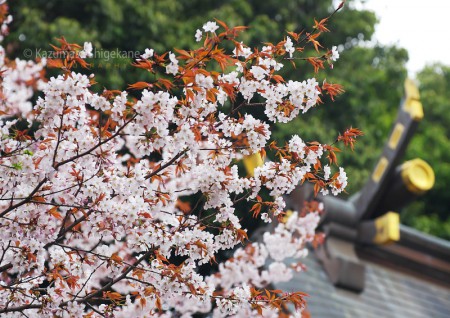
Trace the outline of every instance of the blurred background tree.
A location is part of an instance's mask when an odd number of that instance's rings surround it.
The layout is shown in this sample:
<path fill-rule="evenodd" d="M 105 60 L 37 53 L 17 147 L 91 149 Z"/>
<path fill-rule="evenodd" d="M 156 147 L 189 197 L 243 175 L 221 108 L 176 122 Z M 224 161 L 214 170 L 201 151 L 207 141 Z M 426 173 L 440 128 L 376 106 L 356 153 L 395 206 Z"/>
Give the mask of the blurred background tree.
<path fill-rule="evenodd" d="M 49 43 L 56 43 L 55 39 L 64 35 L 69 42 L 81 43 L 91 40 L 96 50 L 144 51 L 147 47 L 159 52 L 167 51 L 174 47 L 187 49 L 199 46 L 194 39 L 194 32 L 207 21 L 217 18 L 232 26 L 245 25 L 251 28 L 243 34 L 242 39 L 254 46 L 261 45 L 261 39 L 268 41 L 277 41 L 289 31 L 299 31 L 312 26 L 315 18 L 319 19 L 328 15 L 333 11 L 333 0 L 286 0 L 281 3 L 276 0 L 257 1 L 225 0 L 83 0 L 75 1 L 53 0 L 22 0 L 11 3 L 11 10 L 17 24 L 13 23 L 7 49 L 9 55 L 23 58 L 24 49 L 43 50 L 50 49 Z M 350 195 L 360 189 L 369 176 L 386 140 L 403 94 L 403 83 L 407 75 L 406 64 L 409 55 L 403 48 L 368 43 L 372 38 L 377 21 L 374 13 L 366 10 L 357 10 L 353 5 L 354 1 L 347 1 L 346 8 L 330 21 L 328 26 L 332 33 L 324 35 L 321 42 L 326 47 L 337 45 L 343 54 L 333 70 L 327 70 L 319 80 L 342 84 L 346 92 L 331 103 L 324 97 L 324 104 L 286 125 L 279 126 L 274 137 L 282 143 L 292 134 L 298 134 L 306 140 L 319 140 L 326 143 L 332 143 L 338 134 L 351 125 L 361 128 L 365 134 L 353 153 L 349 152 L 340 155 L 340 164 L 346 167 L 351 182 L 348 191 Z M 402 214 L 403 222 L 424 231 L 446 238 L 450 238 L 450 220 L 447 216 L 446 207 L 450 201 L 445 188 L 445 182 L 450 179 L 450 152 L 448 119 L 450 115 L 444 112 L 449 93 L 450 69 L 442 66 L 430 66 L 417 75 L 421 83 L 422 99 L 426 114 L 418 132 L 408 150 L 408 157 L 420 157 L 429 162 L 435 170 L 437 181 L 435 188 L 420 201 L 411 206 Z M 125 58 L 111 60 L 96 58 L 93 62 L 92 72 L 96 73 L 98 82 L 110 89 L 124 89 L 128 83 L 149 79 L 149 74 L 131 67 L 131 59 Z M 286 64 L 284 76 L 291 77 L 295 71 L 298 78 L 314 75 L 311 66 L 306 61 L 304 66 L 294 70 Z"/>
<path fill-rule="evenodd" d="M 425 117 L 410 145 L 407 154 L 408 159 L 418 155 L 429 163 L 435 169 L 436 181 L 434 188 L 419 201 L 415 202 L 402 214 L 403 222 L 411 225 L 422 231 L 430 233 L 450 240 L 450 216 L 449 212 L 450 194 L 448 186 L 450 179 L 450 114 L 449 110 L 450 94 L 450 67 L 439 64 L 435 64 L 425 67 L 417 76 L 421 97 L 425 111 Z"/>

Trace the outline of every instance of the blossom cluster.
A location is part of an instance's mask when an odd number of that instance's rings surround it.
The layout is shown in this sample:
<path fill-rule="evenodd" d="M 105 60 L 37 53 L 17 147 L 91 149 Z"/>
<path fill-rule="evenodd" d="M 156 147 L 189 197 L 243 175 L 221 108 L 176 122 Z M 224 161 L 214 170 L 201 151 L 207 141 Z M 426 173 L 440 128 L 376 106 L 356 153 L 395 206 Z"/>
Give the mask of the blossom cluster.
<path fill-rule="evenodd" d="M 41 73 L 46 64 L 46 59 L 43 59 L 37 63 L 30 61 L 26 61 L 18 59 L 9 62 L 5 55 L 5 51 L 4 47 L 0 45 L 0 69 L 2 73 L 1 80 L 2 89 L 0 92 L 0 98 L 2 106 L 0 115 L 10 114 L 17 115 L 24 117 L 30 113 L 32 109 L 32 103 L 29 101 L 34 94 L 33 87 L 39 87 L 42 83 L 42 78 Z M 13 20 L 12 16 L 7 14 L 7 11 L 2 10 L 5 16 L 0 17 L 0 44 L 8 33 L 8 26 Z M 6 4 L 0 4 L 0 6 L 6 7 Z"/>
<path fill-rule="evenodd" d="M 303 294 L 265 296 L 258 290 L 270 283 L 290 279 L 293 271 L 282 261 L 306 256 L 306 243 L 315 240 L 315 229 L 319 221 L 318 210 L 304 215 L 294 214 L 263 235 L 260 242 L 236 248 L 248 238 L 239 215 L 250 211 L 237 211 L 236 202 L 246 201 L 254 205 L 253 212 L 267 222 L 284 217 L 286 205 L 283 198 L 304 180 L 313 182 L 325 191 L 328 187 L 336 194 L 344 189 L 347 181 L 342 168 L 331 178 L 329 165 L 322 171 L 320 162 L 325 153 L 334 151 L 331 146 L 305 142 L 295 135 L 284 148 L 270 142 L 272 123 L 289 121 L 317 104 L 325 91 L 314 78 L 286 82 L 277 73 L 283 66 L 283 59 L 292 57 L 301 41 L 287 38 L 279 43 L 266 45 L 262 50 L 251 49 L 234 39 L 244 27 L 230 28 L 222 22 L 209 21 L 194 36 L 204 44 L 194 51 L 177 50 L 159 55 L 152 49 L 147 49 L 134 65 L 155 74 L 156 81 L 131 83 L 130 90 L 140 90 L 139 98 L 127 91 L 94 91 L 95 77 L 71 71 L 73 65 L 87 66 L 85 59 L 92 54 L 92 45 L 86 42 L 83 47 L 61 40 L 58 50 L 78 53 L 63 55 L 64 60 L 54 59 L 37 63 L 6 59 L 1 46 L 0 163 L 0 313 L 19 317 L 22 313 L 29 317 L 133 317 L 157 315 L 164 317 L 189 317 L 196 313 L 213 312 L 213 317 L 276 317 L 283 314 L 285 303 L 292 302 L 300 312 L 304 306 Z M 265 148 L 276 151 L 280 159 L 256 168 L 250 176 L 239 170 L 238 163 L 244 156 L 265 152 Z M 215 256 L 221 251 L 233 249 L 234 257 L 219 265 L 219 272 L 204 276 L 199 274 L 199 265 L 215 262 Z M 44 66 L 61 68 L 62 74 L 45 81 L 42 71 Z M 262 107 L 268 119 L 257 118 L 245 109 L 252 106 Z M 229 40 L 235 45 L 234 53 L 227 54 L 219 45 Z M 261 196 L 267 189 L 273 201 L 262 201 Z M 336 60 L 337 53 L 330 51 L 322 58 Z M 32 105 L 33 88 L 39 91 L 37 101 Z M 213 71 L 206 66 L 215 64 L 222 72 Z M 30 132 L 33 122 L 37 128 Z"/>

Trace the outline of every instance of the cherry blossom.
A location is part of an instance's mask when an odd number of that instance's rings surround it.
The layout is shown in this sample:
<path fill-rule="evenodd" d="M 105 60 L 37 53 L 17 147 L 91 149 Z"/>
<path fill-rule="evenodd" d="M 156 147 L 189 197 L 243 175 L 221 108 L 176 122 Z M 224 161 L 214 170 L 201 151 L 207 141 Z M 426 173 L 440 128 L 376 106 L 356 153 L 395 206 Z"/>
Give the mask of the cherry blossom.
<path fill-rule="evenodd" d="M 140 56 L 145 59 L 149 59 L 149 58 L 153 57 L 154 53 L 154 50 L 152 49 L 146 48 L 144 52 L 145 53 Z"/>
<path fill-rule="evenodd" d="M 212 33 L 216 31 L 219 27 L 218 25 L 217 27 L 217 23 L 212 21 L 209 21 L 203 25 L 203 30 L 206 32 L 212 32 Z"/>
<path fill-rule="evenodd" d="M 213 317 L 279 317 L 288 303 L 293 304 L 297 316 L 305 307 L 305 295 L 300 292 L 284 294 L 264 289 L 269 283 L 290 280 L 296 267 L 286 265 L 288 259 L 305 257 L 308 253 L 307 244 L 315 242 L 321 207 L 308 211 L 287 213 L 285 197 L 303 182 L 312 182 L 317 189 L 337 194 L 345 189 L 348 177 L 342 167 L 330 178 L 333 160 L 322 169 L 322 161 L 333 157 L 334 146 L 304 141 L 296 134 L 282 147 L 271 141 L 272 122 L 287 122 L 317 105 L 323 92 L 341 92 L 329 83 L 321 85 L 315 78 L 285 81 L 277 72 L 299 51 L 296 47 L 308 42 L 294 36 L 260 49 L 253 49 L 238 41 L 237 37 L 244 27 L 229 28 L 223 21 L 203 24 L 203 31 L 214 33 L 221 27 L 222 33 L 207 35 L 202 47 L 189 51 L 178 50 L 159 55 L 150 47 L 133 65 L 154 73 L 154 81 L 131 83 L 127 91 L 100 90 L 95 84 L 95 76 L 73 71 L 74 66 L 88 67 L 88 58 L 92 56 L 92 46 L 88 41 L 82 47 L 60 38 L 57 50 L 63 58 L 37 61 L 9 60 L 0 45 L 1 86 L 0 127 L 0 308 L 1 315 L 37 317 L 142 317 L 156 315 L 163 317 L 190 317 L 197 313 L 212 313 Z M 248 229 L 243 227 L 242 214 L 260 219 L 271 226 L 257 241 L 248 243 Z M 272 161 L 267 160 L 249 175 L 240 170 L 238 162 L 246 156 L 267 154 L 273 152 Z M 216 263 L 216 255 L 229 250 L 231 257 L 218 265 L 218 271 L 200 275 L 201 265 Z M 353 144 L 360 131 L 353 129 L 341 137 L 345 144 Z M 61 74 L 45 80 L 44 71 L 45 66 L 60 69 Z M 1 17 L 2 35 L 6 35 L 10 16 Z M 254 107 L 261 107 L 268 118 L 260 118 L 250 111 Z M 248 210 L 238 210 L 237 202 L 247 202 Z M 195 39 L 202 39 L 202 30 L 196 30 Z M 235 45 L 231 53 L 225 50 L 226 45 Z"/>
<path fill-rule="evenodd" d="M 88 58 L 93 56 L 92 49 L 93 51 L 92 43 L 90 42 L 85 42 L 83 48 L 84 49 L 80 51 L 79 54 L 81 58 Z"/>
<path fill-rule="evenodd" d="M 330 58 L 333 61 L 337 61 L 339 57 L 339 53 L 336 46 L 333 46 L 332 49 L 332 54 Z"/>
<path fill-rule="evenodd" d="M 196 42 L 197 42 L 201 41 L 203 34 L 202 36 L 202 31 L 199 29 L 197 29 L 195 35 Z"/>

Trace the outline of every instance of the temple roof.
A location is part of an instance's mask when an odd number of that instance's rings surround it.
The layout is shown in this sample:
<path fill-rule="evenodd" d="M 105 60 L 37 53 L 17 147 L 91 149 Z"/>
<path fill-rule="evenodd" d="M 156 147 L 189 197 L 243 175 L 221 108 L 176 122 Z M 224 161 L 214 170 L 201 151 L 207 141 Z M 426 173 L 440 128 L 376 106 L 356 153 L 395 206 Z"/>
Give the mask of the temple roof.
<path fill-rule="evenodd" d="M 400 264 L 392 267 L 385 261 L 381 264 L 370 259 L 365 259 L 363 255 L 368 251 L 358 255 L 365 268 L 365 289 L 360 293 L 334 286 L 314 252 L 312 251 L 304 261 L 308 271 L 299 273 L 287 283 L 275 284 L 275 288 L 287 291 L 303 291 L 310 295 L 307 309 L 312 317 L 325 317 L 329 318 L 338 317 L 364 317 L 421 318 L 426 317 L 445 318 L 450 317 L 450 285 L 444 285 L 450 283 L 450 275 L 446 277 L 447 281 L 440 285 L 433 281 L 419 277 L 410 267 Z M 427 239 L 427 235 L 420 233 Z M 428 257 L 423 253 L 424 258 Z"/>

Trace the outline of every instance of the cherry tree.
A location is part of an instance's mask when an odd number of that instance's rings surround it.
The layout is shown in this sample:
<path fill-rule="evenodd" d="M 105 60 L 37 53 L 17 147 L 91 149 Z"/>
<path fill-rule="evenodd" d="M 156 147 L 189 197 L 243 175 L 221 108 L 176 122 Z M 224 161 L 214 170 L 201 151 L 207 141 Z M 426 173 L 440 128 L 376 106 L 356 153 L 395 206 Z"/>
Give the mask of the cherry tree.
<path fill-rule="evenodd" d="M 194 32 L 199 48 L 158 53 L 149 48 L 132 64 L 153 76 L 153 81 L 131 83 L 127 91 L 107 90 L 96 92 L 95 75 L 86 75 L 93 52 L 90 42 L 80 46 L 60 38 L 54 57 L 37 61 L 9 60 L 0 45 L 0 181 L 0 314 L 10 317 L 189 317 L 196 313 L 210 313 L 214 317 L 288 317 L 287 304 L 293 304 L 294 316 L 301 316 L 307 294 L 299 292 L 289 294 L 265 288 L 271 283 L 289 280 L 298 266 L 287 266 L 286 259 L 306 257 L 306 244 L 318 241 L 315 230 L 319 220 L 320 206 L 286 215 L 284 197 L 302 182 L 313 182 L 316 192 L 339 194 L 347 184 L 346 171 L 336 165 L 336 143 L 341 141 L 352 146 L 360 130 L 350 128 L 331 145 L 303 141 L 297 134 L 281 146 L 270 140 L 273 123 L 285 123 L 316 106 L 326 94 L 332 99 L 343 91 L 342 86 L 313 78 L 287 81 L 279 73 L 285 63 L 312 65 L 316 71 L 332 65 L 340 57 L 336 48 L 323 49 L 318 39 L 333 14 L 315 24 L 310 32 L 290 32 L 278 43 L 252 49 L 237 39 L 245 27 L 230 27 L 221 21 L 210 21 Z M 276 224 L 256 242 L 249 242 L 238 212 Z M 263 163 L 248 176 L 238 169 L 238 162 L 246 156 L 257 155 L 264 157 L 269 150 L 277 159 Z M 218 272 L 201 276 L 198 266 L 215 262 L 217 252 L 233 249 L 233 257 L 218 265 Z M 6 37 L 11 20 L 5 2 L 0 7 L 1 35 Z M 255 107 L 264 109 L 265 119 L 257 118 L 248 111 Z M 45 68 L 59 68 L 60 75 L 46 79 Z M 249 211 L 236 211 L 236 203 L 249 201 Z M 315 47 L 316 56 L 302 56 L 306 46 Z M 262 191 L 269 191 L 271 200 L 262 200 Z"/>

